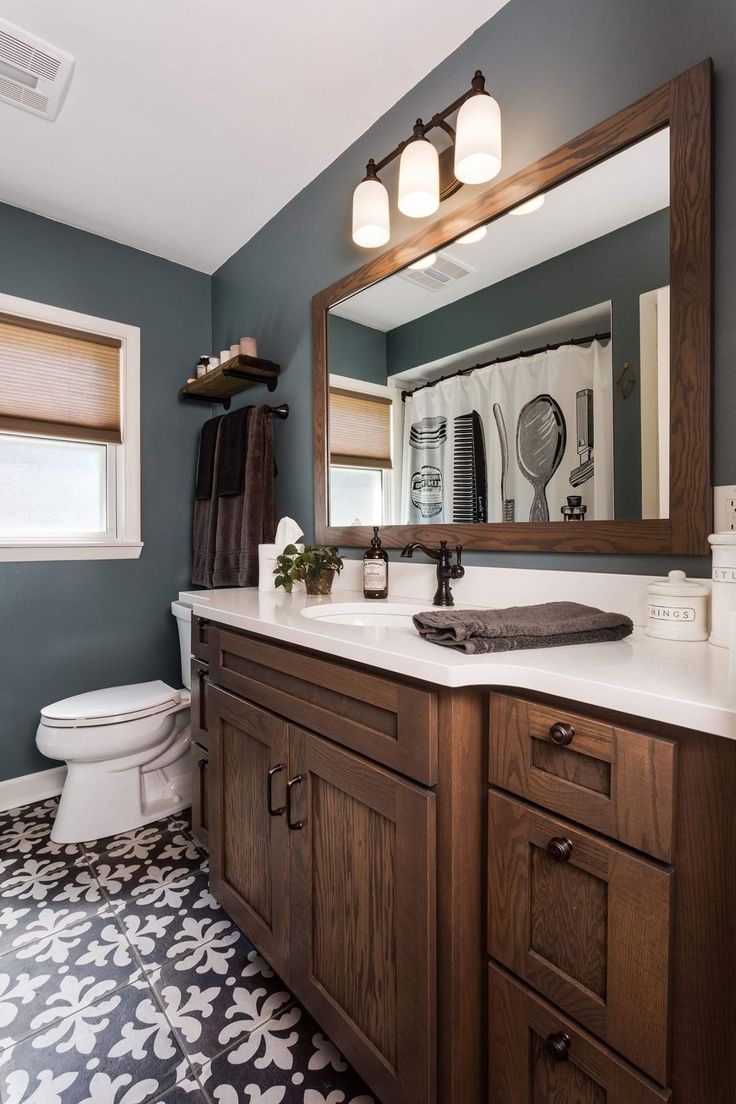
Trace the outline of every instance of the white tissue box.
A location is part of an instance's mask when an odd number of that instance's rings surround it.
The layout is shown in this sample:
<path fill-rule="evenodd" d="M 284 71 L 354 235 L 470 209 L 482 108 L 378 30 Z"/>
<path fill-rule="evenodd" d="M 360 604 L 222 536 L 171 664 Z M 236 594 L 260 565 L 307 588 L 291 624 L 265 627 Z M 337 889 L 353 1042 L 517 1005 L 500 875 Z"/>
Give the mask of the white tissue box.
<path fill-rule="evenodd" d="M 278 557 L 283 551 L 283 546 L 276 544 L 259 544 L 259 578 L 258 587 L 259 591 L 275 591 L 275 572 Z M 304 544 L 295 544 L 299 552 L 304 552 Z M 303 589 L 303 583 L 294 585 L 294 590 Z"/>

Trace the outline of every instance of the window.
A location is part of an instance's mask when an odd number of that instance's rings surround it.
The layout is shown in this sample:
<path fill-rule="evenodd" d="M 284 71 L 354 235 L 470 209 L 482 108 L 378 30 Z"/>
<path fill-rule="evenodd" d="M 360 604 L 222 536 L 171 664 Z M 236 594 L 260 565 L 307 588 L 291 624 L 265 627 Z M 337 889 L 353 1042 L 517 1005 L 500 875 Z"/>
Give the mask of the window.
<path fill-rule="evenodd" d="M 0 560 L 99 558 L 132 558 L 141 555 L 140 528 L 139 329 L 0 294 Z"/>
<path fill-rule="evenodd" d="M 332 387 L 330 393 L 329 428 L 330 452 L 330 525 L 339 527 L 353 525 L 383 525 L 390 514 L 392 454 L 391 447 L 391 400 L 384 395 Z"/>

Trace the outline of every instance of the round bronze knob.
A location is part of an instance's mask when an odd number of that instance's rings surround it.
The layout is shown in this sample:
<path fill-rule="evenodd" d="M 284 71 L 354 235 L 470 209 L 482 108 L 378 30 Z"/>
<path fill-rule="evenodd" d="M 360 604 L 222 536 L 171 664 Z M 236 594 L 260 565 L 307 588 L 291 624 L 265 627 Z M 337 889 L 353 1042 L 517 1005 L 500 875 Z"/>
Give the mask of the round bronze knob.
<path fill-rule="evenodd" d="M 547 848 L 547 852 L 550 857 L 557 862 L 563 863 L 568 861 L 571 857 L 573 850 L 573 844 L 571 840 L 563 837 L 554 837 L 548 843 Z"/>
<path fill-rule="evenodd" d="M 567 746 L 571 744 L 575 734 L 575 727 L 569 723 L 557 722 L 550 727 L 549 734 L 551 741 L 558 746 Z"/>
<path fill-rule="evenodd" d="M 547 1037 L 545 1045 L 548 1056 L 556 1063 L 561 1063 L 566 1061 L 569 1057 L 571 1042 L 569 1036 L 562 1032 L 551 1034 Z"/>

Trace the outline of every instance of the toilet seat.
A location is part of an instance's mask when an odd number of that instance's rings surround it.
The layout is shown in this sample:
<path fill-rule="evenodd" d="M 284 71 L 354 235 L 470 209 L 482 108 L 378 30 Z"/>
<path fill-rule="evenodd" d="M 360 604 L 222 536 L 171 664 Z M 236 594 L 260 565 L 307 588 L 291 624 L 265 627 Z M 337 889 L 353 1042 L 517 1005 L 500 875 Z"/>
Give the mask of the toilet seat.
<path fill-rule="evenodd" d="M 94 727 L 120 724 L 148 717 L 171 710 L 182 702 L 182 694 L 161 681 L 125 685 L 98 690 L 70 697 L 48 705 L 41 710 L 42 723 L 47 727 L 58 728 Z"/>

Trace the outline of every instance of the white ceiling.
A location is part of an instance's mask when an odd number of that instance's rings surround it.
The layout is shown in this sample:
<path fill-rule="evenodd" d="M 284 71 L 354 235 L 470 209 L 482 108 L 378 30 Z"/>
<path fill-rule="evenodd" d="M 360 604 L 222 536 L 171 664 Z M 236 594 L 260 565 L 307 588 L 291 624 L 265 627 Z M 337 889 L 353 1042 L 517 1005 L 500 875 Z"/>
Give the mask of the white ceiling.
<path fill-rule="evenodd" d="M 470 274 L 437 290 L 429 291 L 410 283 L 398 273 L 375 284 L 332 308 L 336 314 L 373 328 L 385 331 L 417 318 L 477 291 L 669 206 L 669 129 L 662 130 L 548 192 L 543 207 L 526 215 L 506 215 L 489 224 L 485 238 L 471 245 L 452 243 L 441 253 L 471 269 Z"/>
<path fill-rule="evenodd" d="M 257 0 L 0 0 L 0 15 L 74 55 L 77 63 L 69 95 L 54 124 L 0 103 L 0 200 L 211 273 L 435 66 L 509 0 L 454 0 L 450 10 L 444 0 L 375 0 L 360 4 L 336 0 Z M 356 163 L 356 181 L 365 166 Z M 441 105 L 427 104 L 427 114 Z"/>

